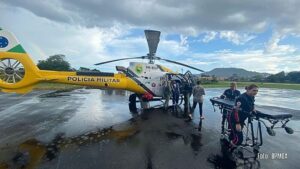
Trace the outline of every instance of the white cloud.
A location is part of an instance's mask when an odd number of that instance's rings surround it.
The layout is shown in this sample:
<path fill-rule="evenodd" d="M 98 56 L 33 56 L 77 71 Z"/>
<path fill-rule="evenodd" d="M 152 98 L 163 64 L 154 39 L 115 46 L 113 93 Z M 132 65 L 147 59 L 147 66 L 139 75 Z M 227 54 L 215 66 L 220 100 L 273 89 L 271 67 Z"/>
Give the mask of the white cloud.
<path fill-rule="evenodd" d="M 35 62 L 44 59 L 50 55 L 59 54 L 65 54 L 73 67 L 77 67 L 82 66 L 87 67 L 92 65 L 98 61 L 108 60 L 113 57 L 107 52 L 106 47 L 116 42 L 111 42 L 120 37 L 126 35 L 128 28 L 123 26 L 118 25 L 108 28 L 102 28 L 96 27 L 88 28 L 76 25 L 71 25 L 71 24 L 55 22 L 47 19 L 36 16 L 26 10 L 20 9 L 13 9 L 9 7 L 0 7 L 1 11 L 5 11 L 3 15 L 3 19 L 1 20 L 3 28 L 12 31 L 20 41 L 26 50 L 32 57 Z M 22 23 L 26 20 L 26 24 Z"/>
<path fill-rule="evenodd" d="M 96 63 L 119 58 L 142 56 L 148 54 L 148 49 L 146 40 L 144 36 L 132 36 L 126 37 L 126 35 L 130 34 L 130 27 L 123 25 L 117 24 L 112 27 L 103 28 L 95 27 L 90 28 L 66 23 L 57 22 L 36 16 L 27 10 L 21 9 L 12 10 L 10 7 L 0 7 L 1 11 L 5 11 L 3 16 L 4 20 L 1 20 L 3 27 L 4 28 L 13 32 L 18 38 L 25 49 L 32 57 L 35 62 L 45 59 L 50 55 L 59 54 L 65 54 L 73 67 L 78 68 L 81 66 L 88 67 L 97 68 L 92 65 Z M 188 49 L 188 43 L 187 36 L 180 35 L 180 41 L 168 40 L 162 37 L 159 44 L 157 55 L 171 59 L 185 53 Z M 104 65 L 100 67 L 110 71 L 114 71 L 114 65 L 128 66 L 128 61 L 123 61 L 113 64 Z M 26 24 L 22 23 L 25 19 Z M 17 29 L 21 27 L 23 29 Z"/>
<path fill-rule="evenodd" d="M 253 25 L 253 29 L 257 32 L 263 32 L 266 27 L 267 29 L 268 24 L 267 19 L 266 21 L 262 21 L 257 23 Z"/>
<path fill-rule="evenodd" d="M 230 15 L 225 18 L 226 22 L 237 23 L 245 23 L 247 20 L 246 16 L 242 13 L 235 13 L 231 15 Z"/>
<path fill-rule="evenodd" d="M 188 46 L 188 39 L 187 41 L 188 37 L 186 36 L 180 35 L 180 45 L 183 46 Z"/>
<path fill-rule="evenodd" d="M 226 39 L 228 41 L 233 43 L 237 45 L 242 45 L 251 40 L 255 38 L 255 36 L 251 35 L 250 35 L 246 33 L 239 34 L 234 31 L 221 31 L 219 37 L 222 39 Z"/>
<path fill-rule="evenodd" d="M 248 34 L 249 33 L 240 33 L 233 31 L 218 31 L 220 32 L 212 31 L 208 31 L 210 32 L 206 32 L 204 38 L 203 37 L 202 42 L 207 43 L 213 40 L 218 39 L 224 39 L 236 45 L 242 45 L 255 38 L 256 38 L 256 36 Z"/>
<path fill-rule="evenodd" d="M 279 54 L 290 54 L 296 51 L 297 49 L 297 48 L 291 45 L 279 45 L 280 40 L 283 38 L 283 34 L 282 36 L 279 32 L 274 32 L 272 36 L 265 46 L 265 53 L 271 54 L 275 55 L 274 54 L 278 55 Z"/>
<path fill-rule="evenodd" d="M 300 59 L 300 55 L 293 55 L 285 54 L 275 55 L 271 53 L 267 54 L 262 50 L 253 50 L 235 51 L 235 52 L 228 50 L 219 51 L 210 53 L 199 53 L 192 56 L 195 61 L 200 60 L 204 61 L 208 61 L 208 65 L 202 65 L 202 69 L 209 71 L 214 68 L 221 67 L 233 67 L 242 68 L 253 71 L 272 73 L 277 73 L 282 70 L 289 71 L 294 71 L 299 70 L 299 62 L 296 61 Z M 285 65 L 289 65 L 288 67 Z"/>
<path fill-rule="evenodd" d="M 160 56 L 165 57 L 171 56 L 169 57 L 173 58 L 179 56 L 183 54 L 187 51 L 188 51 L 188 46 L 186 45 L 184 45 L 180 42 L 173 40 L 161 40 L 160 44 L 159 45 L 157 54 Z"/>
<path fill-rule="evenodd" d="M 289 24 L 291 28 L 283 27 L 276 27 L 282 31 L 278 31 L 278 35 L 274 33 L 272 37 L 264 48 L 253 50 L 245 50 L 237 52 L 235 49 L 224 49 L 220 51 L 208 53 L 195 53 L 189 50 L 191 46 L 189 44 L 189 35 L 196 36 L 202 32 L 206 33 L 202 41 L 207 43 L 213 40 L 224 39 L 237 45 L 245 44 L 254 38 L 255 31 L 260 31 L 265 29 L 271 21 L 265 16 L 260 19 L 252 16 L 245 8 L 246 12 L 235 10 L 231 12 L 226 11 L 225 4 L 215 4 L 223 10 L 219 13 L 207 11 L 207 15 L 196 13 L 200 11 L 182 2 L 179 2 L 175 4 L 168 1 L 160 2 L 151 12 L 151 16 L 142 10 L 143 8 L 133 9 L 129 8 L 132 3 L 141 7 L 150 7 L 156 5 L 151 1 L 131 1 L 127 4 L 120 4 L 113 1 L 99 2 L 94 1 L 95 5 L 91 6 L 92 2 L 86 2 L 75 1 L 73 5 L 66 1 L 55 0 L 53 4 L 49 6 L 49 12 L 46 6 L 50 1 L 41 2 L 37 1 L 30 2 L 25 0 L 21 2 L 17 1 L 7 2 L 7 4 L 13 4 L 23 8 L 17 8 L 10 5 L 0 6 L 1 14 L 0 26 L 15 33 L 25 48 L 33 57 L 35 61 L 46 58 L 47 56 L 55 54 L 65 54 L 73 67 L 79 68 L 79 66 L 90 67 L 95 63 L 119 58 L 140 56 L 148 53 L 147 45 L 144 36 L 140 35 L 126 36 L 131 34 L 132 29 L 136 30 L 155 27 L 160 29 L 165 35 L 171 32 L 175 32 L 180 34 L 180 40 L 169 40 L 165 39 L 163 34 L 158 48 L 157 55 L 166 58 L 178 61 L 206 70 L 210 70 L 217 67 L 239 67 L 255 71 L 275 73 L 284 70 L 288 71 L 299 70 L 299 65 L 300 56 L 297 52 L 296 47 L 289 44 L 280 44 L 280 40 L 287 34 L 298 36 L 295 26 Z M 166 8 L 168 12 L 177 11 L 175 19 L 161 10 Z M 181 70 L 182 67 L 164 62 L 161 63 L 177 70 Z M 110 64 L 100 67 L 103 69 L 114 71 L 114 64 Z M 117 65 L 127 66 L 129 61 L 116 62 Z M 99 8 L 99 3 L 105 3 L 101 6 L 102 12 Z M 249 32 L 242 31 L 245 26 Z M 190 0 L 198 5 L 198 1 Z M 214 9 L 215 6 L 208 6 Z M 78 5 L 82 2 L 82 6 Z M 167 3 L 170 7 L 166 7 Z"/>
<path fill-rule="evenodd" d="M 198 34 L 206 30 L 211 30 L 220 31 L 225 30 L 257 32 L 261 32 L 266 29 L 271 24 L 279 30 L 288 30 L 292 33 L 300 34 L 300 23 L 299 25 L 300 10 L 296 7 L 300 7 L 300 1 L 291 0 L 287 0 L 282 4 L 282 0 L 262 1 L 258 0 L 246 1 L 226 0 L 228 1 L 211 0 L 207 1 L 191 0 L 184 1 L 176 0 L 170 0 L 160 1 L 152 0 L 148 1 L 132 0 L 124 2 L 119 0 L 102 1 L 62 0 L 46 0 L 42 1 L 32 0 L 2 0 L 2 2 L 11 6 L 24 8 L 31 11 L 35 14 L 42 17 L 61 22 L 78 24 L 90 27 L 96 26 L 105 27 L 109 27 L 117 23 L 138 27 L 154 27 L 166 32 L 172 31 L 173 32 L 187 33 L 189 35 L 193 35 Z"/>
<path fill-rule="evenodd" d="M 209 31 L 211 32 L 207 32 L 202 41 L 205 43 L 207 43 L 215 39 L 218 33 L 214 31 Z"/>

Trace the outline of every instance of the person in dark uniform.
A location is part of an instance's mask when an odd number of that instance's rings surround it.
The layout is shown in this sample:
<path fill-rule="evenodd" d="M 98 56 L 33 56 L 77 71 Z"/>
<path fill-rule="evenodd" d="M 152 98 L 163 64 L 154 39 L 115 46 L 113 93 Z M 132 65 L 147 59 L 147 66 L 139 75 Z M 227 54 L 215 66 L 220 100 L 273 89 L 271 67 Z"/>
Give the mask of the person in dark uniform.
<path fill-rule="evenodd" d="M 179 102 L 180 88 L 178 83 L 174 80 L 173 80 L 171 84 L 172 95 L 173 109 L 174 113 L 177 109 L 177 107 Z"/>
<path fill-rule="evenodd" d="M 231 84 L 230 82 L 230 88 L 225 90 L 223 94 L 222 94 L 220 98 L 225 99 L 231 100 L 233 101 L 238 97 L 239 97 L 241 93 L 240 92 L 240 91 L 236 89 L 237 87 L 237 86 L 236 82 L 232 82 Z M 224 127 L 225 121 L 227 117 L 227 110 L 224 109 L 222 113 L 222 124 L 221 122 L 222 126 L 221 126 L 222 128 L 222 134 L 224 131 Z"/>
<path fill-rule="evenodd" d="M 232 82 L 231 84 L 230 82 L 230 88 L 225 90 L 223 94 L 222 93 L 221 98 L 225 99 L 234 100 L 241 94 L 239 90 L 235 89 L 237 88 L 237 86 L 236 82 Z"/>
<path fill-rule="evenodd" d="M 163 93 L 163 98 L 165 99 L 164 108 L 166 110 L 167 110 L 169 105 L 169 101 L 171 96 L 172 89 L 171 88 L 171 82 L 167 76 L 166 79 L 166 80 L 164 84 Z"/>
<path fill-rule="evenodd" d="M 243 135 L 242 130 L 245 124 L 245 120 L 251 115 L 251 113 L 255 112 L 255 108 L 254 104 L 255 100 L 255 96 L 258 92 L 258 86 L 254 84 L 250 85 L 246 87 L 246 92 L 242 94 L 237 98 L 235 102 L 235 106 L 232 112 L 233 113 L 228 114 L 228 123 L 231 130 L 230 137 L 231 142 L 232 144 L 230 145 L 240 145 L 243 141 Z"/>

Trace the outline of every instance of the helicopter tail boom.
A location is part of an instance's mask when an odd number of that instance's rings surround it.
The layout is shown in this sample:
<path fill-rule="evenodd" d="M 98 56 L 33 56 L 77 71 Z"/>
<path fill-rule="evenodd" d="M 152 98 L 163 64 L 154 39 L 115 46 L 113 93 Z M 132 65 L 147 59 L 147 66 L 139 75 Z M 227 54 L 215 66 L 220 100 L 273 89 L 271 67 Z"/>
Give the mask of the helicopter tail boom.
<path fill-rule="evenodd" d="M 3 92 L 9 92 L 23 94 L 30 92 L 38 82 L 49 82 L 58 83 L 73 84 L 85 86 L 90 86 L 102 88 L 115 89 L 122 89 L 131 91 L 137 93 L 141 94 L 146 93 L 145 89 L 143 88 L 132 79 L 124 74 L 120 73 L 114 74 L 115 73 L 95 72 L 76 72 L 56 71 L 40 70 L 35 64 L 17 40 L 13 34 L 7 31 L 0 29 L 0 90 Z"/>
<path fill-rule="evenodd" d="M 143 94 L 146 93 L 145 89 L 143 88 L 139 85 L 132 79 L 124 74 L 120 73 L 114 74 L 115 73 L 99 72 L 68 72 L 48 71 L 40 70 L 40 74 L 44 77 L 46 78 L 42 80 L 45 81 L 56 83 L 72 84 L 84 86 L 90 86 L 99 88 L 104 89 L 113 89 L 128 90 L 139 94 Z"/>
<path fill-rule="evenodd" d="M 125 75 L 121 73 L 113 74 L 115 73 L 97 72 L 76 72 L 56 71 L 40 70 L 34 63 L 26 53 L 4 52 L 0 52 L 0 88 L 2 92 L 9 92 L 23 94 L 30 92 L 38 82 L 44 82 L 61 83 L 68 84 L 72 84 L 84 86 L 91 86 L 99 88 L 108 89 L 122 89 L 131 91 L 137 93 L 142 94 L 147 92 L 133 80 Z"/>

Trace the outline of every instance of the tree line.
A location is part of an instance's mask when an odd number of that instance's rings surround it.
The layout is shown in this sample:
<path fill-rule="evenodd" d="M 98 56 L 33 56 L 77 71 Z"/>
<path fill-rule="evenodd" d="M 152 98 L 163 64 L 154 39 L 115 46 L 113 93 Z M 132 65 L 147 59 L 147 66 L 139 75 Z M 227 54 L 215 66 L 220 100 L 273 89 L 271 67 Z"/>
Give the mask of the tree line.
<path fill-rule="evenodd" d="M 283 83 L 300 83 L 300 71 L 295 71 L 287 73 L 286 74 L 283 70 L 282 72 L 280 72 L 276 74 L 268 76 L 268 77 L 264 80 L 268 82 Z"/>
<path fill-rule="evenodd" d="M 235 74 L 228 78 L 227 80 L 232 81 L 246 81 L 259 82 L 263 82 L 280 83 L 300 83 L 300 71 L 296 71 L 285 73 L 287 72 L 282 71 L 281 72 L 267 76 L 268 77 L 265 77 L 261 75 L 256 75 L 252 77 L 240 77 Z"/>
<path fill-rule="evenodd" d="M 45 60 L 39 60 L 37 65 L 39 69 L 43 70 L 47 70 L 64 71 L 98 71 L 99 73 L 99 70 L 95 69 L 91 69 L 83 67 L 80 67 L 78 70 L 74 68 L 72 68 L 70 63 L 66 60 L 66 56 L 61 54 L 57 54 L 55 55 L 50 56 Z"/>

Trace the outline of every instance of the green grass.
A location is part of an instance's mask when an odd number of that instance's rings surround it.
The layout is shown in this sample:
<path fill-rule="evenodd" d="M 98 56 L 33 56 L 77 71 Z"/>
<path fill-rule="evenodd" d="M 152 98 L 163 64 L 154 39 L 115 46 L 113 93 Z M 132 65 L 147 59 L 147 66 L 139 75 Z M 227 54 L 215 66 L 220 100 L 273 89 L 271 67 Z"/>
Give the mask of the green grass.
<path fill-rule="evenodd" d="M 244 87 L 248 85 L 253 84 L 253 83 L 257 85 L 261 88 L 268 88 L 283 89 L 287 89 L 300 90 L 300 84 L 281 83 L 272 83 L 254 82 L 237 82 L 237 86 L 240 87 Z M 218 81 L 220 82 L 209 84 L 204 84 L 202 85 L 206 88 L 224 88 L 229 87 L 230 83 L 229 81 Z"/>
<path fill-rule="evenodd" d="M 285 89 L 289 89 L 300 90 L 300 84 L 279 83 L 271 83 L 253 82 L 237 82 L 238 87 L 244 87 L 253 83 L 257 85 L 261 88 L 268 88 Z M 72 89 L 76 89 L 81 88 L 84 86 L 66 84 L 52 83 L 40 83 L 34 88 L 37 90 L 55 90 Z M 204 84 L 202 85 L 206 88 L 228 88 L 230 84 L 230 82 L 228 81 L 218 81 L 220 82 L 209 84 Z"/>
<path fill-rule="evenodd" d="M 257 85 L 261 88 L 268 88 L 283 89 L 287 89 L 300 90 L 300 84 L 279 83 L 273 83 L 249 82 L 237 82 L 238 87 L 244 87 L 248 85 L 253 83 Z M 34 90 L 71 90 L 76 89 L 83 88 L 83 86 L 77 85 L 64 84 L 56 83 L 38 83 L 34 88 Z M 203 87 L 206 88 L 228 88 L 230 83 L 229 81 L 218 81 L 220 82 L 209 84 L 203 84 Z"/>

